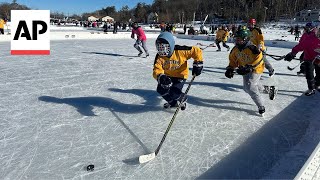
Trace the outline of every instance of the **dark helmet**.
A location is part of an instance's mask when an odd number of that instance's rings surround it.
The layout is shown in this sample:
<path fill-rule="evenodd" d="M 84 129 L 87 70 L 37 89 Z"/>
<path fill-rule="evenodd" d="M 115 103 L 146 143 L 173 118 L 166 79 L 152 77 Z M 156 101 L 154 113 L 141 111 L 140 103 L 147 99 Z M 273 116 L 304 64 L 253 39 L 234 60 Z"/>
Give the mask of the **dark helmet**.
<path fill-rule="evenodd" d="M 307 22 L 309 23 L 306 23 L 305 27 L 304 27 L 306 32 L 309 33 L 315 29 L 315 25 L 311 22 Z"/>
<path fill-rule="evenodd" d="M 156 47 L 159 55 L 161 56 L 165 56 L 169 57 L 173 54 L 175 43 L 175 41 L 173 35 L 169 32 L 163 32 L 157 37 L 156 42 Z"/>
<path fill-rule="evenodd" d="M 136 22 L 135 21 L 132 25 L 132 28 L 137 28 L 138 27 L 138 23 Z"/>
<path fill-rule="evenodd" d="M 235 45 L 241 48 L 243 47 L 249 42 L 250 38 L 250 32 L 246 29 L 241 29 L 236 32 L 234 38 L 235 36 Z"/>
<path fill-rule="evenodd" d="M 235 33 L 235 37 L 238 37 L 243 39 L 244 40 L 249 38 L 250 34 L 247 29 L 243 29 L 243 28 L 239 30 Z"/>

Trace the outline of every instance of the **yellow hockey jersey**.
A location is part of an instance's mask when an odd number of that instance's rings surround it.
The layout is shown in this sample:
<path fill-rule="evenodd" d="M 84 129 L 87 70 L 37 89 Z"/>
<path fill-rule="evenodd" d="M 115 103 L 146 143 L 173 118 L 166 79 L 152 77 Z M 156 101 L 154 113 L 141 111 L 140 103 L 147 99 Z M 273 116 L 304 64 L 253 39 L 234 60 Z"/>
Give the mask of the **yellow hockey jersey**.
<path fill-rule="evenodd" d="M 187 60 L 193 58 L 195 63 L 196 62 L 203 62 L 202 51 L 199 47 L 195 46 L 183 46 L 175 45 L 174 51 L 171 57 L 167 57 L 156 55 L 154 63 L 153 74 L 153 76 L 156 80 L 160 74 L 164 74 L 171 77 L 174 77 L 186 79 L 188 78 L 189 69 Z"/>
<path fill-rule="evenodd" d="M 229 35 L 229 32 L 223 29 L 219 29 L 216 34 L 216 40 L 220 41 L 227 42 L 227 39 Z"/>
<path fill-rule="evenodd" d="M 254 67 L 254 71 L 252 72 L 259 74 L 263 73 L 264 67 L 265 66 L 263 61 L 262 60 L 263 56 L 261 51 L 255 45 L 251 44 L 250 44 L 241 50 L 237 47 L 235 46 L 231 51 L 229 55 L 229 67 L 235 69 L 238 67 L 247 65 L 251 65 Z"/>
<path fill-rule="evenodd" d="M 0 19 L 0 28 L 3 29 L 4 29 L 4 24 L 6 24 L 6 22 L 2 19 Z"/>
<path fill-rule="evenodd" d="M 250 41 L 255 45 L 258 47 L 260 47 L 262 51 L 266 50 L 266 48 L 264 44 L 264 37 L 260 28 L 256 27 L 254 27 L 251 31 L 250 29 L 251 34 L 250 32 Z"/>

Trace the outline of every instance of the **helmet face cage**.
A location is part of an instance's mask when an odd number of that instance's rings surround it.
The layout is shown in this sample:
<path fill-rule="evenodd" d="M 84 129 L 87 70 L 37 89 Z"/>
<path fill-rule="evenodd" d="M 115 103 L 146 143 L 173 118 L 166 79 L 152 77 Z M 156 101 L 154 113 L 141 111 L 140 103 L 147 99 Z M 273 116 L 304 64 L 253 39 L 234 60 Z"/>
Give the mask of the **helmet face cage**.
<path fill-rule="evenodd" d="M 170 53 L 170 45 L 166 43 L 156 43 L 156 47 L 158 55 L 161 56 L 168 56 Z"/>

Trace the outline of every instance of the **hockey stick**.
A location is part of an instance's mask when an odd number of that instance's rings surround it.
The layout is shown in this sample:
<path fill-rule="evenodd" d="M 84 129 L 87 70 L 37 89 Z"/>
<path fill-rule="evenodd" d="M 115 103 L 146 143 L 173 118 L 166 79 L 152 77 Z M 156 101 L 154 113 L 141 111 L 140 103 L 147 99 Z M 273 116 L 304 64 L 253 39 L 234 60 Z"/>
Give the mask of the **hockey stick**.
<path fill-rule="evenodd" d="M 154 159 L 159 152 L 161 147 L 164 142 L 167 135 L 178 113 L 181 107 L 182 103 L 179 103 L 179 105 L 176 110 L 165 132 L 160 143 L 155 151 L 156 152 L 150 153 L 152 154 L 141 155 L 139 158 L 139 163 L 145 163 L 150 161 Z M 189 90 L 196 76 L 193 76 L 187 88 L 181 101 L 182 102 L 184 101 Z"/>
<path fill-rule="evenodd" d="M 205 45 L 201 43 L 197 43 L 197 45 L 202 46 L 207 46 L 203 48 L 201 48 L 199 49 L 204 50 L 208 48 L 209 47 L 215 47 L 217 46 L 213 44 L 215 43 L 208 44 L 210 45 Z"/>
<path fill-rule="evenodd" d="M 293 67 L 287 66 L 287 69 L 291 71 L 293 70 L 299 66 L 303 63 L 305 62 L 303 61 L 301 62 L 297 65 Z"/>
<path fill-rule="evenodd" d="M 284 59 L 285 56 L 274 55 L 265 53 L 264 55 L 266 55 L 272 58 L 273 58 L 273 59 L 278 61 Z"/>
<path fill-rule="evenodd" d="M 301 61 L 299 64 L 293 67 L 291 67 L 287 66 L 288 70 L 292 71 L 293 70 L 299 66 L 306 61 Z M 314 58 L 312 62 L 313 65 L 314 61 L 318 58 Z"/>
<path fill-rule="evenodd" d="M 275 55 L 264 53 L 264 55 L 266 55 L 274 59 L 275 60 L 279 61 L 280 60 L 284 59 L 286 55 L 283 56 Z M 301 59 L 295 58 L 292 59 L 299 60 Z"/>

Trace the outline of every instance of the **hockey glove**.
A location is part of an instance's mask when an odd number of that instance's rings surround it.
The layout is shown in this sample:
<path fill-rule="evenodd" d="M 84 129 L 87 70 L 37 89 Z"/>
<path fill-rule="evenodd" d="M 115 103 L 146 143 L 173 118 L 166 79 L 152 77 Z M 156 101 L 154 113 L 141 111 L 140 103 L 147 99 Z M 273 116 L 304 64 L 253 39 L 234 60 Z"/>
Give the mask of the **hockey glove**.
<path fill-rule="evenodd" d="M 227 71 L 226 69 L 225 75 L 226 77 L 231 79 L 232 77 L 233 79 L 234 73 L 234 69 L 227 67 Z"/>
<path fill-rule="evenodd" d="M 290 60 L 294 59 L 295 55 L 290 52 L 290 53 L 287 54 L 284 59 L 286 61 L 292 61 Z"/>
<path fill-rule="evenodd" d="M 202 73 L 203 67 L 203 62 L 194 62 L 193 64 L 192 75 L 198 76 Z"/>
<path fill-rule="evenodd" d="M 172 83 L 171 79 L 169 79 L 171 78 L 165 75 L 166 74 L 161 74 L 160 76 L 159 74 L 158 81 L 158 82 L 161 86 L 162 87 L 165 89 L 169 89 L 171 87 Z"/>

